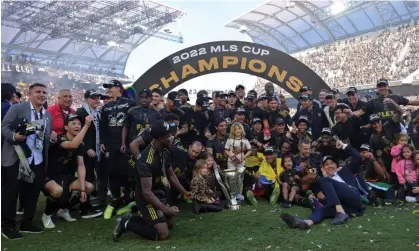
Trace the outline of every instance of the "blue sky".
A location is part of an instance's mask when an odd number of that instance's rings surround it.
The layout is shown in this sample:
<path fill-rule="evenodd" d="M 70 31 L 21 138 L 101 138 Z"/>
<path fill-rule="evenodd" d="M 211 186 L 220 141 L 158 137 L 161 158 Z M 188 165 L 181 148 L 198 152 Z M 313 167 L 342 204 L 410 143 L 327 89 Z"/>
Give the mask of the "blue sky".
<path fill-rule="evenodd" d="M 181 0 L 175 1 L 157 1 L 181 10 L 187 13 L 178 22 L 167 26 L 175 34 L 181 32 L 183 36 L 184 40 L 183 44 L 168 41 L 156 38 L 151 38 L 134 50 L 131 54 L 128 60 L 125 73 L 130 77 L 134 76 L 136 78 L 162 59 L 171 54 L 182 49 L 198 44 L 208 42 L 222 40 L 228 40 L 251 41 L 249 36 L 241 33 L 236 29 L 224 27 L 226 24 L 242 14 L 247 12 L 264 2 L 260 0 L 248 1 L 194 0 L 185 1 Z M 209 85 L 214 89 L 233 89 L 238 84 L 243 84 L 249 88 L 256 82 L 256 77 L 250 76 L 246 74 L 236 73 L 218 73 L 199 77 L 182 84 L 179 88 L 193 89 L 191 88 L 199 89 Z"/>

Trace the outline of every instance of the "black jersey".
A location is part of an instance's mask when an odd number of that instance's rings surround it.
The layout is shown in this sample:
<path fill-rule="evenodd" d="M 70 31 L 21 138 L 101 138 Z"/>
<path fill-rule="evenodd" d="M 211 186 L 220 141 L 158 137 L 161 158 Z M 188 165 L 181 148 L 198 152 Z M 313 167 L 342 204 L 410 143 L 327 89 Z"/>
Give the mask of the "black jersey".
<path fill-rule="evenodd" d="M 129 129 L 129 137 L 130 141 L 134 139 L 137 135 L 147 128 L 149 128 L 152 123 L 157 120 L 160 115 L 155 109 L 149 107 L 145 107 L 137 106 L 129 109 L 127 115 L 128 115 L 127 119 L 127 123 L 126 123 Z"/>
<path fill-rule="evenodd" d="M 386 122 L 392 119 L 393 116 L 396 109 L 392 103 L 383 103 L 384 97 L 379 97 L 369 101 L 366 105 L 362 110 L 369 115 L 369 114 L 373 113 L 377 113 L 381 118 L 383 122 Z M 401 105 L 407 105 L 409 102 L 409 100 L 403 97 L 396 95 L 389 95 L 388 98 L 392 99 L 396 104 Z"/>
<path fill-rule="evenodd" d="M 78 165 L 78 161 L 77 163 L 78 156 L 83 157 L 84 152 L 83 149 L 83 144 L 80 144 L 78 148 L 74 149 L 65 149 L 61 147 L 61 143 L 68 141 L 70 141 L 64 133 L 63 135 L 59 136 L 57 142 L 49 148 L 48 166 L 47 171 L 48 175 L 65 175 L 74 176 L 76 172 Z"/>

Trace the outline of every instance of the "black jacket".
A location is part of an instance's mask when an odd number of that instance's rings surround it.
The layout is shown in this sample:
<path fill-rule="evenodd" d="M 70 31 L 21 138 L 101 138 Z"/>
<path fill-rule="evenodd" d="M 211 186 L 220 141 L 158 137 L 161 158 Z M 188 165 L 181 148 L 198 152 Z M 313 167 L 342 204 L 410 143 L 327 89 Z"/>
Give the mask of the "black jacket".
<path fill-rule="evenodd" d="M 94 149 L 92 150 L 96 151 L 96 127 L 94 123 L 92 122 L 90 127 L 89 127 L 83 140 L 84 146 L 84 152 L 85 152 L 90 149 Z M 80 118 L 82 125 L 83 127 L 85 123 L 85 117 L 87 117 L 89 115 L 87 111 L 82 107 L 77 109 L 76 113 Z"/>

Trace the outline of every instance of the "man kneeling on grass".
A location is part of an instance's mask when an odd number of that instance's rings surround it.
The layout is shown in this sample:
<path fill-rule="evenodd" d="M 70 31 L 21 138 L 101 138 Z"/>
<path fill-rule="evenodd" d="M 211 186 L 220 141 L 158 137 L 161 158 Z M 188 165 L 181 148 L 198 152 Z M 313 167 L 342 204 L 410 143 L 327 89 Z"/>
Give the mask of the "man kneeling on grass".
<path fill-rule="evenodd" d="M 185 190 L 179 182 L 170 165 L 170 154 L 168 149 L 172 144 L 175 135 L 177 131 L 177 125 L 174 123 L 169 123 L 162 121 L 157 121 L 151 125 L 150 133 L 153 138 L 153 140 L 141 153 L 136 162 L 136 203 L 140 216 L 132 216 L 130 212 L 119 218 L 113 233 L 113 240 L 117 242 L 124 231 L 128 230 L 146 238 L 153 240 L 164 240 L 168 238 L 169 234 L 169 229 L 173 228 L 172 216 L 179 214 L 179 208 L 169 205 L 168 198 L 170 198 L 170 186 L 172 186 L 180 192 L 190 199 L 190 193 Z"/>
<path fill-rule="evenodd" d="M 81 214 L 82 218 L 92 218 L 100 215 L 101 213 L 96 212 L 97 216 L 88 212 L 89 206 L 87 203 L 87 197 L 94 189 L 93 184 L 85 181 L 86 171 L 83 159 L 83 139 L 93 119 L 92 115 L 85 117 L 85 125 L 81 127 L 80 117 L 71 113 L 64 121 L 64 134 L 59 137 L 57 143 L 52 146 L 49 150 L 49 163 L 47 171 L 47 176 L 46 183 L 44 187 L 44 191 L 49 194 L 47 199 L 45 211 L 42 217 L 43 226 L 48 229 L 55 228 L 55 224 L 51 221 L 51 215 L 57 211 L 57 207 L 61 208 L 57 212 L 57 216 L 69 222 L 77 221 L 69 213 L 70 207 L 79 202 L 83 202 L 80 206 Z M 77 168 L 78 177 L 75 177 L 76 169 Z"/>
<path fill-rule="evenodd" d="M 352 157 L 351 162 L 343 167 L 338 168 L 336 163 L 331 156 L 325 156 L 323 159 L 321 168 L 323 176 L 317 181 L 320 186 L 322 191 L 325 196 L 325 201 L 324 206 L 316 207 L 312 212 L 311 216 L 306 220 L 285 213 L 280 216 L 290 228 L 309 229 L 313 224 L 317 224 L 326 218 L 334 218 L 330 223 L 335 225 L 346 223 L 349 219 L 348 215 L 355 214 L 359 216 L 363 215 L 364 208 L 361 205 L 361 195 L 359 191 L 359 184 L 354 176 L 356 174 L 360 172 L 361 156 L 358 151 L 339 140 L 336 143 L 336 148 L 345 150 L 348 155 Z"/>

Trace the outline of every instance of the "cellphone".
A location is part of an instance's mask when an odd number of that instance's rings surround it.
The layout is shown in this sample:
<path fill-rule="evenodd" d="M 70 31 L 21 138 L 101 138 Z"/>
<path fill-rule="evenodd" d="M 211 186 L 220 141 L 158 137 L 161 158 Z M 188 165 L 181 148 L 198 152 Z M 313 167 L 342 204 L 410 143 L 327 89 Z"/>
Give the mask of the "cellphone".
<path fill-rule="evenodd" d="M 333 135 L 333 139 L 336 141 L 339 141 L 340 140 L 339 136 L 335 135 Z"/>

